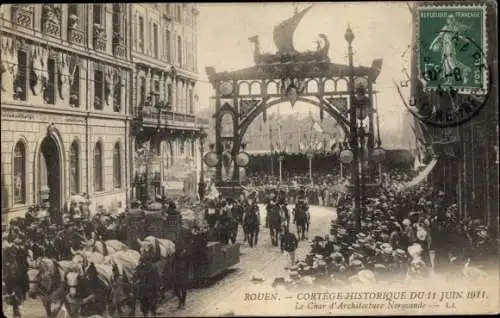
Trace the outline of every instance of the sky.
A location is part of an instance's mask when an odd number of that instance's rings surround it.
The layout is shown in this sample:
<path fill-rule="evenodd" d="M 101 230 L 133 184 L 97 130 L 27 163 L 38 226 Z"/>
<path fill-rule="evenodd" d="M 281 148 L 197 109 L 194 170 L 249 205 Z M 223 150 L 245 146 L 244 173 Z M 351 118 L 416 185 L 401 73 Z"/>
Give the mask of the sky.
<path fill-rule="evenodd" d="M 407 51 L 411 38 L 411 16 L 406 2 L 362 2 L 348 3 L 336 2 L 334 3 L 315 3 L 311 10 L 305 15 L 294 34 L 294 46 L 299 51 L 314 50 L 318 33 L 326 33 L 330 42 L 330 60 L 334 63 L 347 64 L 347 44 L 344 38 L 345 29 L 350 25 L 355 37 L 353 42 L 354 60 L 355 65 L 371 66 L 373 59 L 383 58 L 382 70 L 375 86 L 379 92 L 376 99 L 379 106 L 382 137 L 393 142 L 403 135 L 407 125 L 402 125 L 402 120 L 405 109 L 392 81 L 403 79 L 402 68 L 409 67 L 409 54 L 402 56 Z M 276 49 L 272 36 L 274 26 L 293 15 L 295 6 L 300 10 L 308 6 L 308 2 L 292 3 L 199 3 L 198 44 L 198 66 L 200 77 L 198 89 L 200 110 L 209 106 L 209 99 L 213 92 L 206 79 L 205 66 L 213 66 L 217 72 L 236 70 L 253 66 L 253 46 L 247 39 L 254 35 L 260 36 L 261 52 L 275 53 Z M 307 114 L 310 108 L 313 112 L 320 112 L 317 107 L 298 102 L 292 110 L 289 104 L 280 104 L 280 112 L 284 114 L 296 111 Z"/>

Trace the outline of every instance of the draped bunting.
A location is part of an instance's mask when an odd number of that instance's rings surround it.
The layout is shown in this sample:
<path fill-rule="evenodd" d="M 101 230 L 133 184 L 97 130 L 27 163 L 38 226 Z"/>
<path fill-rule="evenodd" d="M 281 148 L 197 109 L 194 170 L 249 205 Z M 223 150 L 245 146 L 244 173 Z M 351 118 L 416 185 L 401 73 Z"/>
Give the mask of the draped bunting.
<path fill-rule="evenodd" d="M 412 180 L 405 185 L 403 189 L 407 189 L 415 186 L 425 180 L 426 178 L 435 166 L 436 165 L 438 160 L 437 158 L 433 158 L 429 164 Z"/>

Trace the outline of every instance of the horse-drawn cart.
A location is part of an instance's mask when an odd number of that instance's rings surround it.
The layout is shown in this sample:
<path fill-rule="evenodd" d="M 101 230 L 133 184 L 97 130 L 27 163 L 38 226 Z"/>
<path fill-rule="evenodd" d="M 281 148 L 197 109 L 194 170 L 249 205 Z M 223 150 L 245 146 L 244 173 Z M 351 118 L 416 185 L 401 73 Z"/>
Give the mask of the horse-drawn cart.
<path fill-rule="evenodd" d="M 184 244 L 191 252 L 193 256 L 189 275 L 190 281 L 196 284 L 206 282 L 218 276 L 231 267 L 239 263 L 240 259 L 240 247 L 238 243 L 234 244 L 223 244 L 219 242 L 209 242 L 203 234 L 193 234 L 190 227 L 184 222 L 181 214 L 168 214 L 158 208 L 154 209 L 143 210 L 139 208 L 134 208 L 127 211 L 126 219 L 127 233 L 127 245 L 132 248 L 136 249 L 138 245 L 137 239 L 142 240 L 148 236 L 171 240 L 176 244 Z"/>
<path fill-rule="evenodd" d="M 239 243 L 231 244 L 222 244 L 219 242 L 208 242 L 206 249 L 207 249 L 206 259 L 202 259 L 198 262 L 194 261 L 191 266 L 189 277 L 190 281 L 194 283 L 205 284 L 222 274 L 230 268 L 239 263 L 240 259 L 240 247 Z"/>

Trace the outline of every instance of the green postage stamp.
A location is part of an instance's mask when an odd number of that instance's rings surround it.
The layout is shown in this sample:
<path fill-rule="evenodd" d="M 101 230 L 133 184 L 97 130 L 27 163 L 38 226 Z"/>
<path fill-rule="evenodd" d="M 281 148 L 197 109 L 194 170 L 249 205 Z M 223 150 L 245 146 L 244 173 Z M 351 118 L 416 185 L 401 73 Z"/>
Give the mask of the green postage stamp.
<path fill-rule="evenodd" d="M 486 94 L 487 86 L 487 73 L 486 56 L 487 52 L 486 33 L 486 9 L 482 6 L 432 6 L 419 8 L 418 13 L 417 25 L 418 33 L 417 42 L 419 77 L 425 84 L 427 89 L 451 88 L 458 92 L 480 94 Z"/>

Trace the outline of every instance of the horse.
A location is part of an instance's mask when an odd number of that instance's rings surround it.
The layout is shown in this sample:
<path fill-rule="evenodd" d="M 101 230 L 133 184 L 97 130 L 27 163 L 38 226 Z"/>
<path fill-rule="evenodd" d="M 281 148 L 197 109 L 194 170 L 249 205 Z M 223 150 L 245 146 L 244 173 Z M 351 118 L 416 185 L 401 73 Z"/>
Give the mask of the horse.
<path fill-rule="evenodd" d="M 141 257 L 140 263 L 137 269 L 135 280 L 136 284 L 136 295 L 139 302 L 141 311 L 144 317 L 148 316 L 150 312 L 154 318 L 156 315 L 158 295 L 163 287 L 161 283 L 161 275 L 156 262 L 150 257 Z"/>
<path fill-rule="evenodd" d="M 57 315 L 62 306 L 65 299 L 65 295 L 64 272 L 70 268 L 76 269 L 78 265 L 69 261 L 58 262 L 54 259 L 46 257 L 42 257 L 35 260 L 29 260 L 30 269 L 28 269 L 27 274 L 29 282 L 28 295 L 31 299 L 39 296 L 48 317 L 53 317 Z"/>
<path fill-rule="evenodd" d="M 133 316 L 135 313 L 136 294 L 134 288 L 134 279 L 136 275 L 136 270 L 140 260 L 140 253 L 134 250 L 127 250 L 125 251 L 119 251 L 105 257 L 104 265 L 112 265 L 113 275 L 113 279 L 111 287 L 110 303 L 108 309 L 109 312 L 112 316 L 116 310 L 119 316 L 123 316 L 123 311 L 122 309 L 123 305 L 127 305 L 130 309 L 129 316 Z"/>
<path fill-rule="evenodd" d="M 105 258 L 103 254 L 97 252 L 79 251 L 74 251 L 71 247 L 72 259 L 73 263 L 81 264 L 84 270 L 86 270 L 88 266 L 92 263 L 97 264 L 103 264 L 105 260 Z"/>
<path fill-rule="evenodd" d="M 86 269 L 81 266 L 79 270 L 71 269 L 65 273 L 65 281 L 69 292 L 66 296 L 65 305 L 68 311 L 71 316 L 79 316 L 104 315 L 107 309 L 108 303 L 111 297 L 111 291 L 114 273 L 113 266 L 102 264 L 94 264 L 92 261 Z"/>
<path fill-rule="evenodd" d="M 219 232 L 219 240 L 224 244 L 228 244 L 230 240 L 233 245 L 236 241 L 237 232 L 238 228 L 238 223 L 234 217 L 232 211 L 235 207 L 229 208 L 222 213 L 219 218 L 219 225 L 220 223 Z"/>
<path fill-rule="evenodd" d="M 305 237 L 305 233 L 308 232 L 308 216 L 305 207 L 301 206 L 296 206 L 294 209 L 294 221 L 295 225 L 296 225 L 298 238 L 303 240 L 307 237 Z"/>
<path fill-rule="evenodd" d="M 257 205 L 252 205 L 247 207 L 246 211 L 244 212 L 243 221 L 243 226 L 245 235 L 250 247 L 252 247 L 258 243 L 259 223 L 259 219 L 258 209 L 259 209 Z"/>
<path fill-rule="evenodd" d="M 278 246 L 279 238 L 280 234 L 282 231 L 282 218 L 279 207 L 275 205 L 271 205 L 273 206 L 268 206 L 267 210 L 267 214 L 268 226 L 270 231 L 271 241 L 273 246 Z"/>
<path fill-rule="evenodd" d="M 160 288 L 164 291 L 169 284 L 172 272 L 172 267 L 173 255 L 175 252 L 175 245 L 172 241 L 165 239 L 160 239 L 153 236 L 149 236 L 142 240 L 137 239 L 140 246 L 141 261 L 151 260 L 158 273 L 161 281 Z"/>
<path fill-rule="evenodd" d="M 7 304 L 12 306 L 13 310 L 13 317 L 21 317 L 21 315 L 19 307 L 25 299 L 28 288 L 28 279 L 27 275 L 28 265 L 28 252 L 23 248 L 10 245 L 12 246 L 4 246 L 2 250 L 3 263 L 2 274 L 5 285 L 5 290 L 6 294 L 3 298 Z"/>
<path fill-rule="evenodd" d="M 98 252 L 105 256 L 112 254 L 118 251 L 123 251 L 128 250 L 128 246 L 120 241 L 116 239 L 103 241 L 103 240 L 90 239 L 83 241 L 83 246 L 84 244 L 83 251 Z"/>
<path fill-rule="evenodd" d="M 173 255 L 175 251 L 175 244 L 171 241 L 167 239 L 160 239 L 153 236 L 147 236 L 144 240 L 136 239 L 140 246 L 140 252 L 141 256 L 145 254 L 151 255 L 149 253 L 153 252 L 155 260 L 162 258 L 167 258 Z"/>

